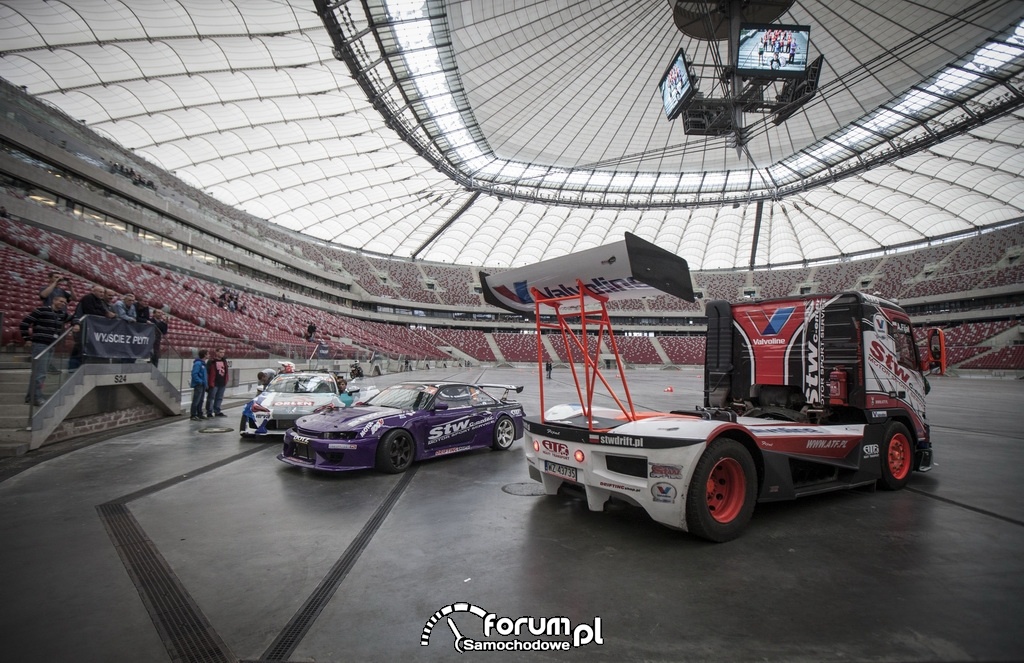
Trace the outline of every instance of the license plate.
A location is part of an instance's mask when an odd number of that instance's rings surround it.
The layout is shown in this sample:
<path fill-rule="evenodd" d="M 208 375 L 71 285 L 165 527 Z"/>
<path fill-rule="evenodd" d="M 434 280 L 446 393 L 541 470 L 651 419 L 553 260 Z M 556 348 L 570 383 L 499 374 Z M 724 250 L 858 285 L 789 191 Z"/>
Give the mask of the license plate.
<path fill-rule="evenodd" d="M 571 467 L 545 460 L 544 463 L 544 472 L 551 474 L 556 475 L 575 482 L 577 481 L 577 468 Z"/>

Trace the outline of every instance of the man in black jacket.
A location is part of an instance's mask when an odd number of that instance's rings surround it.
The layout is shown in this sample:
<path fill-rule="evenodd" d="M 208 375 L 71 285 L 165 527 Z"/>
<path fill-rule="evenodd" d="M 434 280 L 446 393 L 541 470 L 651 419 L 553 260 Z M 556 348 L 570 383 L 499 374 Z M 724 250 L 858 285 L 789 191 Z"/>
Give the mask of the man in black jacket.
<path fill-rule="evenodd" d="M 93 285 L 89 294 L 85 295 L 78 303 L 71 321 L 73 325 L 73 338 L 74 342 L 69 359 L 69 371 L 77 370 L 82 363 L 82 333 L 81 326 L 83 317 L 89 315 L 113 319 L 116 315 L 106 302 L 105 295 L 105 288 L 100 285 Z"/>
<path fill-rule="evenodd" d="M 47 351 L 50 345 L 60 336 L 68 319 L 66 308 L 67 300 L 60 295 L 53 298 L 51 305 L 38 307 L 22 320 L 20 327 L 21 336 L 26 343 L 31 342 L 32 372 L 25 402 L 38 406 L 43 404 L 43 386 L 52 350 Z"/>

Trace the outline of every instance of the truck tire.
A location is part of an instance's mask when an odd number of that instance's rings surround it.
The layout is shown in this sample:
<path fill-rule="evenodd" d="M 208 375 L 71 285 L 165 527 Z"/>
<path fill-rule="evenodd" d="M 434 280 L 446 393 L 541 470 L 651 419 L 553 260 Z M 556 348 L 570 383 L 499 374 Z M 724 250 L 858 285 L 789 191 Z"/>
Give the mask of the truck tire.
<path fill-rule="evenodd" d="M 757 491 L 757 475 L 755 465 L 747 449 L 739 442 L 728 437 L 720 437 L 711 442 L 698 461 L 688 490 L 686 508 L 686 522 L 688 531 L 699 537 L 718 542 L 729 541 L 739 536 L 751 518 L 755 506 Z"/>
<path fill-rule="evenodd" d="M 887 490 L 898 490 L 903 488 L 908 482 L 913 469 L 914 459 L 914 446 L 913 439 L 909 431 L 902 423 L 892 422 L 886 430 L 883 443 L 880 450 L 881 476 L 876 484 L 881 488 Z"/>

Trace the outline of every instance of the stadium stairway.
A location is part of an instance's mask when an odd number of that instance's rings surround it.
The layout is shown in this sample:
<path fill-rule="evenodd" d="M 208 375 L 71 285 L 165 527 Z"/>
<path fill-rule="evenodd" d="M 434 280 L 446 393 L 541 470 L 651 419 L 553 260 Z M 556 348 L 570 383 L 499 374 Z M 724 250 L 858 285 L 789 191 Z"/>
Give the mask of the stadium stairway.
<path fill-rule="evenodd" d="M 31 406 L 23 402 L 31 373 L 27 356 L 11 355 L 5 353 L 0 361 L 0 456 L 22 455 L 28 451 L 31 440 L 31 433 L 27 428 Z"/>
<path fill-rule="evenodd" d="M 6 368 L 0 392 L 0 407 L 4 407 L 0 422 L 0 456 L 16 456 L 39 448 L 47 443 L 181 413 L 180 393 L 165 376 L 149 363 L 132 364 L 86 364 L 73 373 L 42 406 L 33 409 L 29 420 L 29 406 L 23 402 L 30 373 L 29 368 Z"/>

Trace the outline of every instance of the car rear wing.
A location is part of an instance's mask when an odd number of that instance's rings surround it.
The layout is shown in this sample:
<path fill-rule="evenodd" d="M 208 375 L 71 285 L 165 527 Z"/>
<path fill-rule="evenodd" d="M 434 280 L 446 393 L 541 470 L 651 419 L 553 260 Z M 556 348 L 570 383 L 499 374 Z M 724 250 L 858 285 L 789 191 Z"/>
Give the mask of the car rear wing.
<path fill-rule="evenodd" d="M 495 274 L 479 272 L 484 299 L 487 303 L 517 313 L 534 315 L 536 297 L 550 300 L 579 294 L 582 287 L 591 297 L 605 301 L 637 298 L 665 293 L 693 302 L 693 289 L 686 260 L 627 231 L 624 240 Z"/>
<path fill-rule="evenodd" d="M 556 359 L 569 365 L 583 414 L 591 431 L 602 425 L 595 421 L 593 405 L 595 389 L 600 384 L 615 402 L 626 420 L 634 421 L 638 417 L 627 385 L 623 362 L 616 343 L 607 306 L 610 301 L 668 294 L 693 302 L 694 295 L 687 262 L 682 258 L 630 233 L 626 233 L 622 241 L 494 274 L 479 272 L 485 302 L 516 313 L 533 317 L 536 327 L 537 359 L 538 367 L 557 358 L 544 346 L 545 330 L 557 330 L 561 343 L 553 342 L 550 346 L 556 353 L 565 352 Z M 620 399 L 612 386 L 602 373 L 601 363 L 610 371 L 610 360 L 600 354 L 606 341 L 612 354 L 625 399 Z M 545 416 L 544 379 L 538 369 L 541 423 Z M 575 364 L 582 361 L 584 374 L 577 373 Z"/>
<path fill-rule="evenodd" d="M 492 384 L 482 384 L 478 383 L 476 386 L 485 390 L 490 389 L 497 389 L 504 390 L 500 400 L 505 401 L 510 391 L 513 391 L 520 394 L 524 389 L 523 385 Z"/>

